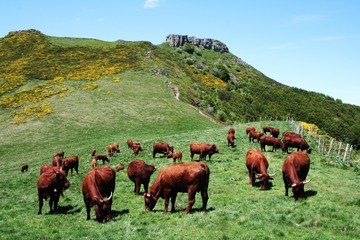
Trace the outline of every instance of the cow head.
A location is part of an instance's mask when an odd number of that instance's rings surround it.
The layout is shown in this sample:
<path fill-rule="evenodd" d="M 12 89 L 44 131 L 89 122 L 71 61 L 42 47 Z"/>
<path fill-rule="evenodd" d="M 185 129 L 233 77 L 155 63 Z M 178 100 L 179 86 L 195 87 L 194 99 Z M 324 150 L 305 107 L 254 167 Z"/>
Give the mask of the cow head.
<path fill-rule="evenodd" d="M 312 148 L 310 147 L 307 149 L 307 153 L 310 154 L 311 154 Z"/>
<path fill-rule="evenodd" d="M 96 203 L 94 206 L 96 218 L 97 221 L 100 222 L 104 223 L 111 220 L 111 205 L 112 191 L 110 195 L 108 198 L 98 199 L 96 199 Z"/>
<path fill-rule="evenodd" d="M 214 144 L 213 143 L 212 148 L 213 152 L 215 153 L 219 153 L 217 146 Z"/>
<path fill-rule="evenodd" d="M 256 178 L 260 179 L 261 185 L 261 190 L 266 190 L 268 189 L 269 181 L 269 180 L 273 180 L 273 176 L 276 174 L 269 174 L 265 173 L 267 174 L 256 174 Z"/>
<path fill-rule="evenodd" d="M 296 200 L 305 198 L 304 187 L 305 184 L 309 182 L 310 182 L 310 180 L 306 180 L 304 181 L 300 181 L 296 183 L 294 183 L 291 185 L 293 194 L 295 199 Z"/>
<path fill-rule="evenodd" d="M 144 193 L 145 210 L 148 211 L 152 211 L 155 206 L 157 202 L 155 199 L 155 198 L 151 192 L 147 193 Z"/>

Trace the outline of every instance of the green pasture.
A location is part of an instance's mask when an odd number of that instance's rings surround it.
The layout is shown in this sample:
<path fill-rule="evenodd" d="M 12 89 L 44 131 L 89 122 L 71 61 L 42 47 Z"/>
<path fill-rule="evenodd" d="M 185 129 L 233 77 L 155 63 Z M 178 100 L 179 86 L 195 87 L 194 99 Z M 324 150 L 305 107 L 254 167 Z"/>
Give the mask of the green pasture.
<path fill-rule="evenodd" d="M 249 143 L 244 128 L 251 124 L 258 129 L 265 125 L 279 127 L 281 131 L 291 130 L 290 124 L 286 122 L 258 122 L 232 125 L 236 130 L 236 148 L 227 147 L 226 137 L 229 127 L 211 122 L 188 105 L 175 99 L 171 89 L 167 88 L 162 77 L 129 72 L 118 76 L 121 80 L 118 84 L 110 79 L 94 81 L 99 87 L 89 92 L 80 89 L 87 83 L 80 81 L 64 81 L 70 90 L 63 97 L 53 96 L 47 100 L 54 112 L 45 118 L 16 126 L 0 121 L 0 160 L 1 164 L 0 193 L 0 239 L 7 239 L 360 239 L 360 176 L 352 168 L 332 166 L 331 160 L 314 152 L 310 155 L 311 167 L 308 176 L 312 181 L 305 186 L 307 199 L 295 202 L 291 195 L 285 198 L 281 172 L 281 166 L 287 154 L 280 151 L 265 153 L 270 165 L 269 172 L 276 173 L 270 189 L 262 192 L 258 187 L 249 187 L 245 156 L 248 149 L 260 147 L 258 143 Z M 157 141 L 165 141 L 183 152 L 183 162 L 190 162 L 189 144 L 194 141 L 217 144 L 220 153 L 205 161 L 210 169 L 209 200 L 206 212 L 199 211 L 202 197 L 197 193 L 193 211 L 187 215 L 182 214 L 188 202 L 186 193 L 178 193 L 175 213 L 162 214 L 164 204 L 161 198 L 152 212 L 145 212 L 143 196 L 133 194 L 133 183 L 127 178 L 126 169 L 117 173 L 116 186 L 113 202 L 112 221 L 104 224 L 96 223 L 93 208 L 90 221 L 86 221 L 86 212 L 81 193 L 81 184 L 85 175 L 91 168 L 90 151 L 95 148 L 98 153 L 106 153 L 107 145 L 119 141 L 121 152 L 113 157 L 109 165 L 114 167 L 123 162 L 126 166 L 131 160 L 141 159 L 160 168 L 172 163 L 172 159 L 160 157 L 152 158 L 152 144 Z M 64 151 L 66 157 L 78 154 L 80 162 L 79 175 L 69 173 L 70 187 L 60 199 L 58 213 L 49 214 L 48 200 L 44 204 L 42 215 L 37 215 L 38 205 L 36 185 L 41 165 L 51 163 L 52 156 L 60 150 Z M 141 143 L 145 150 L 135 158 L 125 144 L 128 138 Z M 21 173 L 20 168 L 23 163 L 29 163 L 29 172 Z M 159 171 L 151 177 L 151 185 Z"/>

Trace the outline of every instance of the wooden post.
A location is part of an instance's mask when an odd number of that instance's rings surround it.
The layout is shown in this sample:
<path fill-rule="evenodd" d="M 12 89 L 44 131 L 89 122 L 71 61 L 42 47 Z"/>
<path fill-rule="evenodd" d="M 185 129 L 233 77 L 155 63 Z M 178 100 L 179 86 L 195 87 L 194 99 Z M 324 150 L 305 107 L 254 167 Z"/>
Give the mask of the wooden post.
<path fill-rule="evenodd" d="M 346 146 L 344 154 L 343 161 L 347 160 L 346 159 L 347 153 L 349 146 L 349 144 L 346 144 Z"/>
<path fill-rule="evenodd" d="M 339 146 L 337 157 L 341 158 L 340 157 L 341 149 L 342 141 L 341 143 L 340 141 Z"/>
<path fill-rule="evenodd" d="M 330 155 L 333 144 L 334 139 L 332 138 L 330 142 L 329 151 L 328 149 L 328 154 L 326 155 Z"/>
<path fill-rule="evenodd" d="M 349 160 L 351 160 L 353 151 L 353 147 L 351 144 L 349 156 Z"/>

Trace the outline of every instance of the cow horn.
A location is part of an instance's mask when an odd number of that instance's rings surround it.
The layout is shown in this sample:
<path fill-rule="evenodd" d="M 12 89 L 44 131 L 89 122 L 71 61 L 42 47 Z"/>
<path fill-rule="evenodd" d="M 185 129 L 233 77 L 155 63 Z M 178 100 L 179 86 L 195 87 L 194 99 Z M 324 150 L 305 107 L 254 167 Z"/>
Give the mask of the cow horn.
<path fill-rule="evenodd" d="M 262 174 L 255 173 L 256 176 L 258 177 L 262 177 Z"/>
<path fill-rule="evenodd" d="M 298 184 L 294 183 L 290 186 L 293 187 L 298 186 L 296 185 Z"/>
<path fill-rule="evenodd" d="M 309 183 L 311 180 L 312 179 L 303 181 L 303 184 Z"/>
<path fill-rule="evenodd" d="M 274 174 L 269 174 L 270 177 L 272 177 L 276 175 L 276 173 L 272 173 Z"/>
<path fill-rule="evenodd" d="M 112 191 L 109 197 L 104 199 L 104 201 L 107 201 L 111 199 L 112 197 L 112 193 L 113 195 Z"/>

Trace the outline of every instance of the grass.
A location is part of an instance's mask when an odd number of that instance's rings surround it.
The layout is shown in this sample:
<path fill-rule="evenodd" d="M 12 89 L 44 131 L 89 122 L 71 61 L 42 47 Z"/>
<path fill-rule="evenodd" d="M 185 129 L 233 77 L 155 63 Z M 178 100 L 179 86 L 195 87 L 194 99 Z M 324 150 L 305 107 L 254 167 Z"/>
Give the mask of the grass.
<path fill-rule="evenodd" d="M 17 126 L 0 123 L 0 154 L 1 168 L 0 189 L 0 231 L 2 239 L 257 239 L 360 239 L 360 192 L 360 176 L 350 168 L 336 168 L 330 164 L 326 158 L 315 153 L 311 154 L 311 167 L 308 178 L 313 180 L 304 187 L 309 198 L 302 201 L 296 201 L 291 197 L 285 197 L 281 173 L 281 166 L 287 154 L 280 151 L 264 153 L 270 162 L 269 172 L 276 174 L 269 191 L 260 191 L 259 187 L 249 187 L 245 162 L 246 151 L 251 148 L 261 149 L 258 143 L 249 143 L 245 133 L 245 126 L 253 125 L 258 129 L 265 125 L 277 126 L 282 131 L 290 130 L 290 125 L 285 122 L 259 122 L 235 125 L 237 141 L 236 149 L 227 147 L 226 136 L 229 126 L 223 126 L 212 123 L 186 104 L 178 101 L 172 95 L 171 89 L 165 87 L 164 78 L 143 74 L 128 72 L 121 75 L 119 84 L 106 79 L 93 82 L 99 87 L 91 91 L 74 91 L 81 88 L 87 83 L 79 82 L 65 82 L 71 91 L 61 98 L 55 96 L 48 99 L 55 112 L 44 119 L 30 122 Z M 165 141 L 183 152 L 183 162 L 190 162 L 189 144 L 193 141 L 216 143 L 220 153 L 213 156 L 211 161 L 206 161 L 210 169 L 209 199 L 207 212 L 197 211 L 201 206 L 201 196 L 197 193 L 193 213 L 186 215 L 182 213 L 187 204 L 187 195 L 182 193 L 178 194 L 175 213 L 162 214 L 163 200 L 159 200 L 153 212 L 144 212 L 144 198 L 133 194 L 133 184 L 128 178 L 125 171 L 117 172 L 116 187 L 113 204 L 112 221 L 105 224 L 96 224 L 92 208 L 90 221 L 86 221 L 86 210 L 82 199 L 81 184 L 85 175 L 91 168 L 90 150 L 96 148 L 99 153 L 106 153 L 106 146 L 116 141 L 120 143 L 121 152 L 112 158 L 110 164 L 113 168 L 123 162 L 126 166 L 132 159 L 143 159 L 148 163 L 161 167 L 171 164 L 172 159 L 158 157 L 153 159 L 151 155 L 152 142 Z M 43 215 L 37 216 L 38 205 L 36 183 L 39 176 L 40 166 L 51 161 L 53 155 L 62 149 L 67 157 L 78 153 L 80 161 L 79 175 L 68 175 L 71 185 L 59 202 L 60 208 L 57 214 L 48 214 L 49 209 L 48 202 L 44 202 Z M 146 150 L 135 158 L 126 146 L 127 137 L 141 143 Z M 20 173 L 21 163 L 29 163 L 29 173 Z M 158 172 L 154 172 L 150 184 L 154 181 Z"/>

